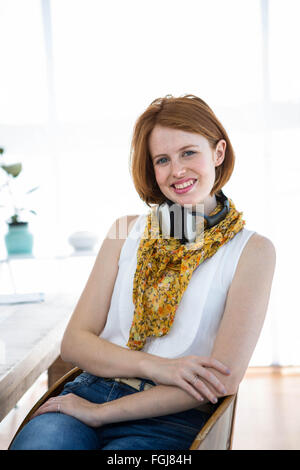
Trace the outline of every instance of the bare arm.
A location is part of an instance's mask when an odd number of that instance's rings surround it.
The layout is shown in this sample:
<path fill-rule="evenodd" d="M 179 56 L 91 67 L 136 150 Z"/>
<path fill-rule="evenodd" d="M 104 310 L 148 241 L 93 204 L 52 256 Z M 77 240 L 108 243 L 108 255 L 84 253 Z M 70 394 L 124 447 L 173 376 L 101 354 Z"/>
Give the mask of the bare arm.
<path fill-rule="evenodd" d="M 98 417 L 98 423 L 101 425 L 138 419 L 156 417 L 189 410 L 207 402 L 207 399 L 200 401 L 192 397 L 191 395 L 180 388 L 175 386 L 158 385 L 145 391 L 128 395 L 113 401 L 98 405 L 94 415 Z"/>
<path fill-rule="evenodd" d="M 258 234 L 254 234 L 247 243 L 241 255 L 234 278 L 228 293 L 224 314 L 220 325 L 211 356 L 226 363 L 231 371 L 230 378 L 225 378 L 224 384 L 235 393 L 244 376 L 263 327 L 269 301 L 276 262 L 276 254 L 274 246 L 270 240 Z M 214 374 L 218 376 L 218 371 Z"/>

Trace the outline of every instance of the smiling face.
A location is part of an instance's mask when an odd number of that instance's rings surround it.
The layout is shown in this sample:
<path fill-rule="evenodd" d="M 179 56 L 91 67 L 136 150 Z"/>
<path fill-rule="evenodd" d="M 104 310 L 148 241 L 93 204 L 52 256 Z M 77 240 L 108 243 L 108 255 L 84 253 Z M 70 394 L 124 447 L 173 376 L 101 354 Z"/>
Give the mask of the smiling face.
<path fill-rule="evenodd" d="M 215 181 L 215 167 L 221 165 L 225 157 L 226 142 L 223 139 L 219 141 L 215 149 L 212 149 L 207 139 L 201 135 L 180 130 L 156 125 L 149 136 L 149 149 L 152 160 L 157 183 L 161 191 L 168 199 L 181 205 L 188 204 L 204 204 L 205 213 L 208 214 L 216 207 L 216 201 L 215 196 L 209 196 Z"/>

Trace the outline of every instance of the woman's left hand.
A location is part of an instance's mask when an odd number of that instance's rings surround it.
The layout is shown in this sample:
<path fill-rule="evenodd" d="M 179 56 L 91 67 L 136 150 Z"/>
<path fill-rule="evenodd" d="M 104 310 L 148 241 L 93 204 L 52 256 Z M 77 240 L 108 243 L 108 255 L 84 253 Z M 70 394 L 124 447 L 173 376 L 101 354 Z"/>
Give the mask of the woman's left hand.
<path fill-rule="evenodd" d="M 101 404 L 95 404 L 72 393 L 64 395 L 60 395 L 49 399 L 35 412 L 31 418 L 32 419 L 35 417 L 44 413 L 53 412 L 58 412 L 66 414 L 74 417 L 81 421 L 87 425 L 93 427 L 98 427 L 104 424 L 101 420 L 100 415 L 100 410 Z"/>

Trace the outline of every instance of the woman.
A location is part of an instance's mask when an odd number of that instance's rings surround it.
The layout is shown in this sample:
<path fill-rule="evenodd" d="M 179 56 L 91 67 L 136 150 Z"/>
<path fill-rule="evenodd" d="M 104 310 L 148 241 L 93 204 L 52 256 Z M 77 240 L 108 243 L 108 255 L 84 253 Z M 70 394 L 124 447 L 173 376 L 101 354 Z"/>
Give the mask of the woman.
<path fill-rule="evenodd" d="M 245 222 L 231 199 L 227 199 L 222 190 L 232 173 L 234 165 L 234 153 L 226 131 L 207 104 L 193 94 L 177 98 L 168 95 L 153 102 L 136 121 L 131 148 L 132 176 L 137 192 L 150 209 L 146 215 L 122 217 L 114 223 L 102 245 L 89 278 L 65 332 L 61 347 L 61 357 L 85 371 L 73 382 L 66 385 L 60 396 L 48 400 L 18 435 L 11 449 L 89 449 L 136 450 L 143 449 L 187 449 L 212 412 L 219 397 L 236 393 L 246 370 L 263 325 L 268 303 L 275 264 L 275 250 L 271 241 L 262 235 L 244 228 Z M 125 237 L 120 233 L 125 224 Z M 178 227 L 182 229 L 178 237 Z"/>

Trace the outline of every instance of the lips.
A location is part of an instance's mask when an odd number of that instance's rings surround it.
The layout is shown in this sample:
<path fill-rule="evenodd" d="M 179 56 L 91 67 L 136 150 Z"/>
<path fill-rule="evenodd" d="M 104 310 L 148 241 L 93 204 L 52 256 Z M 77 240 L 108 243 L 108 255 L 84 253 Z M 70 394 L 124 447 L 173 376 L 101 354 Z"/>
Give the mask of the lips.
<path fill-rule="evenodd" d="M 182 188 L 175 188 L 174 184 L 172 185 L 171 186 L 173 190 L 176 194 L 181 194 L 186 193 L 193 189 L 195 185 L 197 182 L 197 180 L 193 179 L 193 184 L 190 185 L 186 187 Z M 192 181 L 192 179 L 188 179 L 185 181 Z M 177 183 L 175 184 L 179 184 L 181 183 Z M 182 182 L 181 184 L 183 184 Z"/>

